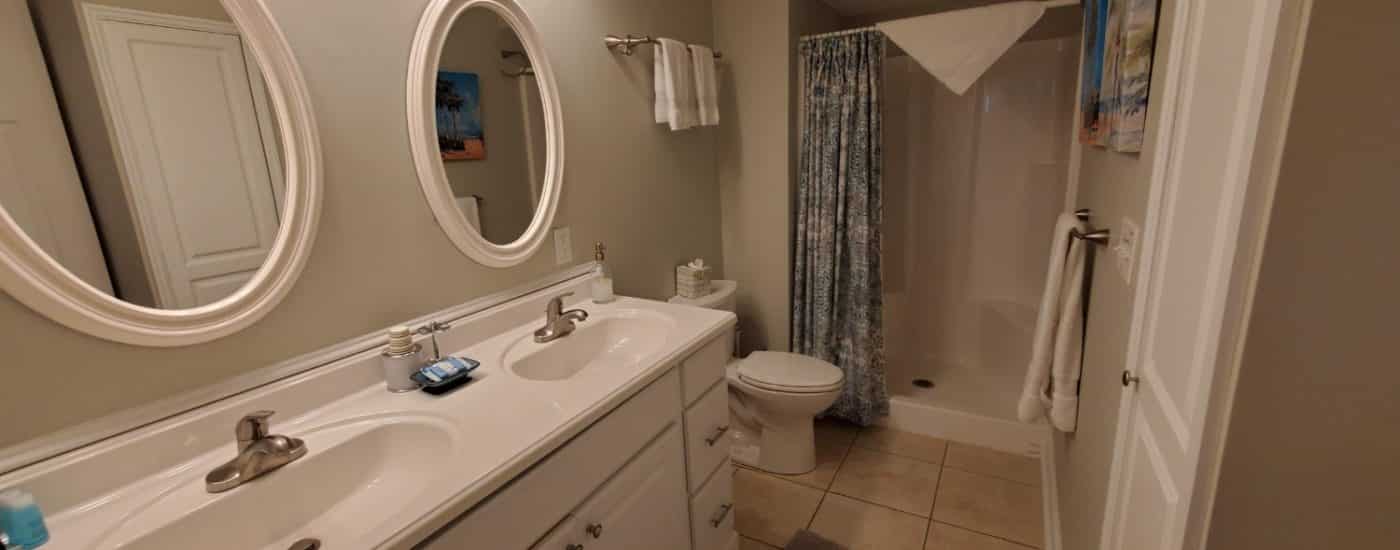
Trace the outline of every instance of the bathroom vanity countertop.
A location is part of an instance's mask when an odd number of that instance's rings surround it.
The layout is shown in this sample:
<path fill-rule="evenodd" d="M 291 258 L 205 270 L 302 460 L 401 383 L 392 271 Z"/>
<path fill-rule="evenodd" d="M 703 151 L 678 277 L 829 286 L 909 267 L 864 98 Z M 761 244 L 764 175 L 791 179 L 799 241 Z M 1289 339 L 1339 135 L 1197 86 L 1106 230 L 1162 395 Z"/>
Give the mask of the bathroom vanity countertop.
<path fill-rule="evenodd" d="M 601 305 L 582 300 L 571 305 L 591 314 L 579 327 L 613 318 L 662 323 L 662 329 L 645 333 L 662 341 L 648 352 L 619 363 L 592 366 L 562 380 L 535 381 L 516 374 L 504 362 L 512 346 L 541 346 L 530 339 L 541 318 L 537 297 L 506 304 L 463 320 L 445 337 L 443 351 L 480 360 L 473 382 L 445 396 L 432 396 L 421 392 L 390 394 L 379 381 L 291 419 L 275 418 L 271 432 L 307 439 L 307 457 L 224 494 L 204 493 L 203 474 L 234 456 L 232 424 L 223 427 L 228 444 L 103 494 L 69 499 L 81 503 L 55 511 L 48 520 L 53 540 L 45 548 L 138 548 L 168 537 L 144 538 L 182 522 L 180 529 L 209 532 L 218 523 L 208 523 L 220 501 L 245 491 L 252 510 L 291 506 L 282 517 L 307 517 L 296 525 L 263 526 L 278 541 L 266 547 L 282 549 L 302 537 L 317 537 L 328 548 L 409 548 L 462 514 L 674 366 L 681 359 L 737 321 L 732 313 L 630 298 Z M 101 453 L 43 462 L 3 481 L 19 486 L 60 485 L 65 466 L 92 469 L 104 459 Z M 317 453 L 338 447 L 357 434 L 404 422 L 416 427 L 405 436 L 364 438 L 368 447 L 341 450 L 355 460 L 316 459 Z M 275 388 L 258 390 L 266 396 L 210 405 L 206 414 L 242 414 L 289 399 Z M 366 499 L 343 498 L 327 509 L 311 513 L 293 503 L 325 485 L 339 485 L 337 492 L 365 491 Z M 339 369 L 326 368 L 282 389 L 283 393 L 314 387 L 314 377 L 344 375 Z M 178 424 L 134 437 L 127 445 L 137 445 L 146 437 L 180 437 Z M 221 519 L 244 529 L 259 529 L 255 519 L 243 515 Z M 379 368 L 377 355 L 362 354 L 354 368 Z M 107 454 L 127 460 L 140 453 L 118 447 L 107 449 Z M 395 464 L 395 469 L 373 473 L 372 464 Z M 338 467 L 362 470 L 353 475 L 339 473 Z M 188 423 L 197 424 L 202 411 L 194 411 Z M 209 432 L 184 437 L 220 437 Z M 278 483 L 305 484 L 293 490 Z M 567 344 L 568 337 L 542 346 Z"/>

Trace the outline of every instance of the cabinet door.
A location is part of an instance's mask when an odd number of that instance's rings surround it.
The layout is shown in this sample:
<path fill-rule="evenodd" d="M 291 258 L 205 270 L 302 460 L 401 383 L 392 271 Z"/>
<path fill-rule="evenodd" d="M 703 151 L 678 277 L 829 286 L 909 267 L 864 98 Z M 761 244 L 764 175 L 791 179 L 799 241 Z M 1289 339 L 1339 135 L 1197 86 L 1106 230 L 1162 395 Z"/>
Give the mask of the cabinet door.
<path fill-rule="evenodd" d="M 683 441 L 679 426 L 672 426 L 625 467 L 579 508 L 575 516 L 587 550 L 630 550 L 685 549 L 690 547 Z"/>
<path fill-rule="evenodd" d="M 579 523 L 575 517 L 571 515 L 562 521 L 536 543 L 531 546 L 531 550 L 579 550 L 583 548 L 581 544 L 585 533 L 578 527 Z"/>

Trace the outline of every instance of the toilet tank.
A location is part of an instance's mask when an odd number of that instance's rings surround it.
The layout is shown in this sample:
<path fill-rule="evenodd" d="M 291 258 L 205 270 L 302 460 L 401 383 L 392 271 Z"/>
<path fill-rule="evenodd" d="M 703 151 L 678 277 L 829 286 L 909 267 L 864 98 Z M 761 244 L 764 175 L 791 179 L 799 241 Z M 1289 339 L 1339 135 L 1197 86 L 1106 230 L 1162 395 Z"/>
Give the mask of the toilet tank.
<path fill-rule="evenodd" d="M 732 312 L 736 312 L 737 298 L 737 282 L 732 280 L 712 280 L 713 292 L 705 296 L 697 298 L 687 298 L 679 296 L 674 296 L 667 301 L 671 303 L 689 305 Z"/>

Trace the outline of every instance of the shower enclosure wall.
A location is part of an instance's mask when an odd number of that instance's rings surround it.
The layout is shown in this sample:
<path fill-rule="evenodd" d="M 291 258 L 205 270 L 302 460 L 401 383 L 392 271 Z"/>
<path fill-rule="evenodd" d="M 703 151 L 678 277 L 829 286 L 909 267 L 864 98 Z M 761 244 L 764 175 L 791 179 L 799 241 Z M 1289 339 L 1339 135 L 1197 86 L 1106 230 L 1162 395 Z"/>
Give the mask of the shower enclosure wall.
<path fill-rule="evenodd" d="M 1014 421 L 1017 402 L 1028 361 L 1031 336 L 1046 274 L 1047 255 L 1056 216 L 1066 208 L 1067 171 L 1076 86 L 1079 40 L 1076 36 L 1017 43 L 962 97 L 951 92 L 906 56 L 887 58 L 884 71 L 884 213 L 883 250 L 887 379 L 894 403 L 917 404 Z M 918 380 L 932 382 L 932 387 L 915 386 Z"/>

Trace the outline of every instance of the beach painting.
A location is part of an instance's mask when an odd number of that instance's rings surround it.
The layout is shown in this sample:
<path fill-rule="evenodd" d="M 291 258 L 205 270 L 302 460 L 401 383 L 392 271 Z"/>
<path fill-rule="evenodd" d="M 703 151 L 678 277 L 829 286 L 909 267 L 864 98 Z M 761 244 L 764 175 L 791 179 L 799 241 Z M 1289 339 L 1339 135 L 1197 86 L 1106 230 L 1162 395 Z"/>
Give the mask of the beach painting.
<path fill-rule="evenodd" d="M 1091 144 L 1099 143 L 1099 137 L 1101 119 L 1099 111 L 1102 81 L 1104 72 L 1106 28 L 1110 0 L 1085 0 L 1083 4 L 1083 20 L 1084 38 L 1083 45 L 1080 108 L 1081 116 L 1079 132 L 1080 143 Z"/>
<path fill-rule="evenodd" d="M 1102 82 L 1100 116 L 1106 118 L 1107 133 L 1104 139 L 1106 147 L 1119 152 L 1140 152 L 1143 144 L 1154 48 L 1158 0 L 1113 0 L 1114 7 L 1110 13 L 1109 36 L 1111 56 L 1105 58 L 1114 68 L 1111 77 L 1107 72 Z"/>
<path fill-rule="evenodd" d="M 436 125 L 441 156 L 444 161 L 471 160 L 482 160 L 486 158 L 480 103 L 480 85 L 478 75 L 474 73 L 439 71 L 436 84 Z"/>

